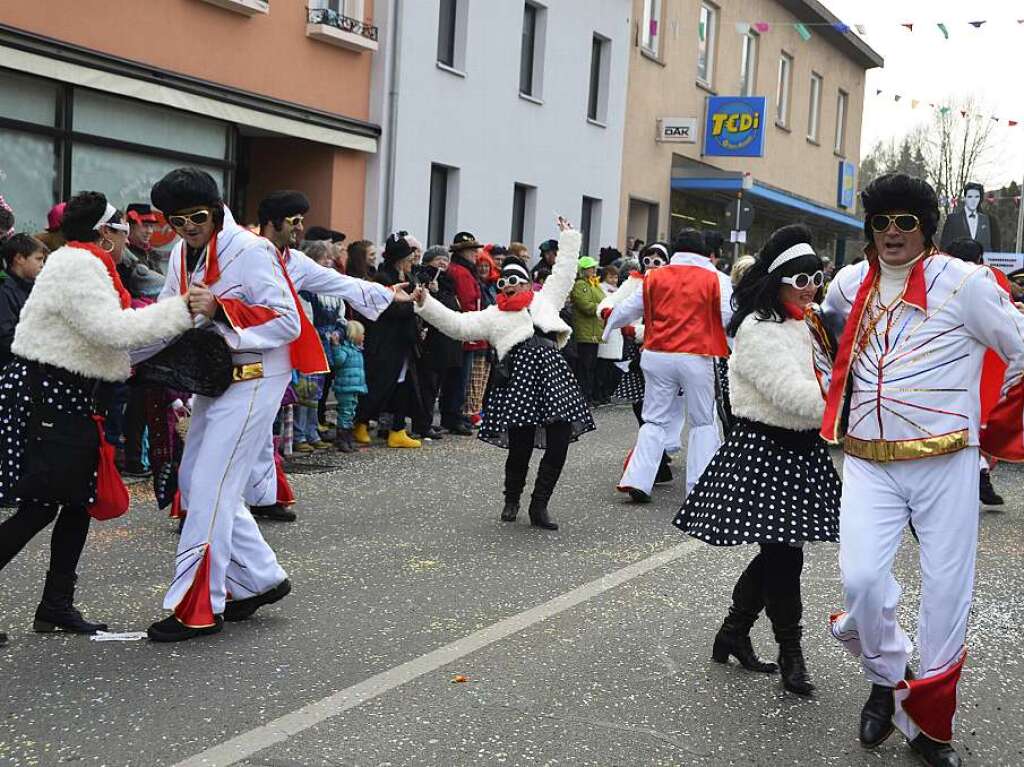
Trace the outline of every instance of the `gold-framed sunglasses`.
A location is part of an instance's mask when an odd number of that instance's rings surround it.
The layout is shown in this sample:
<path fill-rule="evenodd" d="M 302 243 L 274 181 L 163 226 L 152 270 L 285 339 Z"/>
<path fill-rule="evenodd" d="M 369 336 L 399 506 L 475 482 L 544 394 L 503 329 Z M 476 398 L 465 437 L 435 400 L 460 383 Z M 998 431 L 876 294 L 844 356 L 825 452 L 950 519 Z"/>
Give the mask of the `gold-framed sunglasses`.
<path fill-rule="evenodd" d="M 296 214 L 296 215 L 284 217 L 283 220 L 285 222 L 290 226 L 294 226 L 301 225 L 304 221 L 304 214 Z"/>
<path fill-rule="evenodd" d="M 176 229 L 181 229 L 188 225 L 201 226 L 207 223 L 211 217 L 211 211 L 207 209 L 200 209 L 189 214 L 177 215 L 172 215 L 167 218 L 169 225 Z"/>
<path fill-rule="evenodd" d="M 871 216 L 869 223 L 872 231 L 879 234 L 885 232 L 894 224 L 898 230 L 904 233 L 910 233 L 920 228 L 920 220 L 916 215 L 910 214 L 876 214 Z"/>

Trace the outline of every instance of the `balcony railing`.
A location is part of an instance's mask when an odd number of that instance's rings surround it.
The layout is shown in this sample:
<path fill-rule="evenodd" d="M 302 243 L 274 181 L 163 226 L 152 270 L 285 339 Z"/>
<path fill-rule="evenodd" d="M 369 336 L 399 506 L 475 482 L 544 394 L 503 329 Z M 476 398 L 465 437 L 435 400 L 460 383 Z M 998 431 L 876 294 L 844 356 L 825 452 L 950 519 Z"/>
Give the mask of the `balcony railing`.
<path fill-rule="evenodd" d="M 361 36 L 376 43 L 378 39 L 378 27 L 350 17 L 342 15 L 331 9 L 312 9 L 308 10 L 308 23 L 315 25 L 322 24 L 344 32 Z"/>

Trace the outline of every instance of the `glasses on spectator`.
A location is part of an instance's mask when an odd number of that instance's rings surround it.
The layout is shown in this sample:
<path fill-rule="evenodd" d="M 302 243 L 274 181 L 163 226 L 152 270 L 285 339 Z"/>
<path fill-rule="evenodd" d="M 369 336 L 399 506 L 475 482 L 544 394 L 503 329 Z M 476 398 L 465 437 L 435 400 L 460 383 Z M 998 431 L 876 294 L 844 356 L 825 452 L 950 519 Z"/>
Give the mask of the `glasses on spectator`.
<path fill-rule="evenodd" d="M 302 224 L 304 221 L 304 215 L 300 214 L 286 217 L 282 220 L 288 224 L 293 227 Z"/>
<path fill-rule="evenodd" d="M 819 288 L 824 284 L 824 273 L 821 269 L 812 274 L 802 273 L 794 275 L 790 277 L 782 277 L 781 282 L 802 290 L 813 283 L 814 287 Z"/>
<path fill-rule="evenodd" d="M 210 219 L 211 215 L 211 211 L 207 209 L 202 209 L 189 214 L 179 215 L 173 215 L 168 217 L 168 222 L 174 229 L 181 229 L 188 225 L 197 226 L 201 226 L 207 223 Z"/>
<path fill-rule="evenodd" d="M 529 280 L 516 275 L 511 275 L 508 277 L 502 277 L 498 279 L 496 284 L 498 289 L 502 290 L 506 287 L 510 286 L 514 287 L 520 285 L 525 285 L 529 283 Z"/>
<path fill-rule="evenodd" d="M 109 222 L 103 225 L 104 227 L 125 233 L 128 233 L 130 229 L 129 225 L 127 223 L 115 222 Z"/>
<path fill-rule="evenodd" d="M 876 233 L 882 233 L 888 230 L 893 223 L 898 230 L 904 233 L 910 233 L 920 228 L 920 221 L 918 217 L 912 214 L 876 214 L 870 217 L 870 225 L 872 230 Z"/>

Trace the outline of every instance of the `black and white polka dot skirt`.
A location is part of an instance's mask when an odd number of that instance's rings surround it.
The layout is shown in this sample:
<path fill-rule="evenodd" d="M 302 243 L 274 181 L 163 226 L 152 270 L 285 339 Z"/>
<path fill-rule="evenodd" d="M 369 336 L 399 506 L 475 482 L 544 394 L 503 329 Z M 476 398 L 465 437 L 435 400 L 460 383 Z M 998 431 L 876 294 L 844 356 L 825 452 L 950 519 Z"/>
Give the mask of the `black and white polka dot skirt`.
<path fill-rule="evenodd" d="M 535 345 L 525 341 L 509 351 L 510 373 L 506 384 L 489 386 L 483 410 L 483 419 L 477 436 L 483 441 L 507 449 L 509 429 L 531 425 L 541 427 L 557 422 L 567 422 L 572 426 L 571 441 L 576 441 L 580 435 L 596 428 L 591 412 L 575 377 L 561 353 L 554 346 Z M 546 436 L 544 428 L 536 428 L 535 449 L 546 448 Z"/>
<path fill-rule="evenodd" d="M 630 363 L 629 368 L 620 379 L 612 397 L 617 400 L 633 403 L 640 402 L 644 399 L 645 379 L 639 363 L 642 350 L 641 346 L 637 344 L 630 338 L 624 338 L 624 360 Z"/>
<path fill-rule="evenodd" d="M 13 507 L 18 505 L 19 499 L 13 495 L 15 485 L 20 478 L 23 458 L 28 440 L 29 423 L 32 407 L 32 398 L 27 365 L 23 359 L 15 358 L 0 372 L 0 507 Z M 61 410 L 84 415 L 91 414 L 92 394 L 91 390 L 50 375 L 42 368 L 40 380 L 42 395 L 48 403 Z"/>
<path fill-rule="evenodd" d="M 712 545 L 727 546 L 749 543 L 790 543 L 838 540 L 841 483 L 827 448 L 815 431 L 805 432 L 787 430 L 744 419 L 736 419 L 733 430 L 713 459 L 688 497 L 673 522 L 681 530 Z"/>

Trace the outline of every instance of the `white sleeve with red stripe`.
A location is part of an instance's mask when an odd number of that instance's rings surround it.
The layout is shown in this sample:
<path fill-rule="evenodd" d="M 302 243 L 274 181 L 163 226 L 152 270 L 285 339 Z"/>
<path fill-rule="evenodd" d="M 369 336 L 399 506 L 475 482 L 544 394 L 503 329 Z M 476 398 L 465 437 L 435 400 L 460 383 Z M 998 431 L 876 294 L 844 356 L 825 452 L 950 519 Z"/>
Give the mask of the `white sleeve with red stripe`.
<path fill-rule="evenodd" d="M 354 310 L 371 321 L 376 319 L 390 304 L 394 297 L 394 292 L 384 285 L 344 275 L 333 269 L 323 267 L 301 252 L 291 249 L 288 271 L 296 290 L 341 298 Z"/>
<path fill-rule="evenodd" d="M 232 295 L 218 295 L 218 301 L 228 319 L 229 325 L 218 319 L 215 324 L 232 350 L 266 351 L 278 348 L 294 341 L 300 333 L 299 310 L 289 288 L 275 251 L 269 242 L 255 242 L 246 246 L 245 252 L 239 255 L 232 264 L 232 276 L 224 275 L 214 287 L 214 293 L 222 284 Z M 241 295 L 229 287 L 241 279 Z"/>

